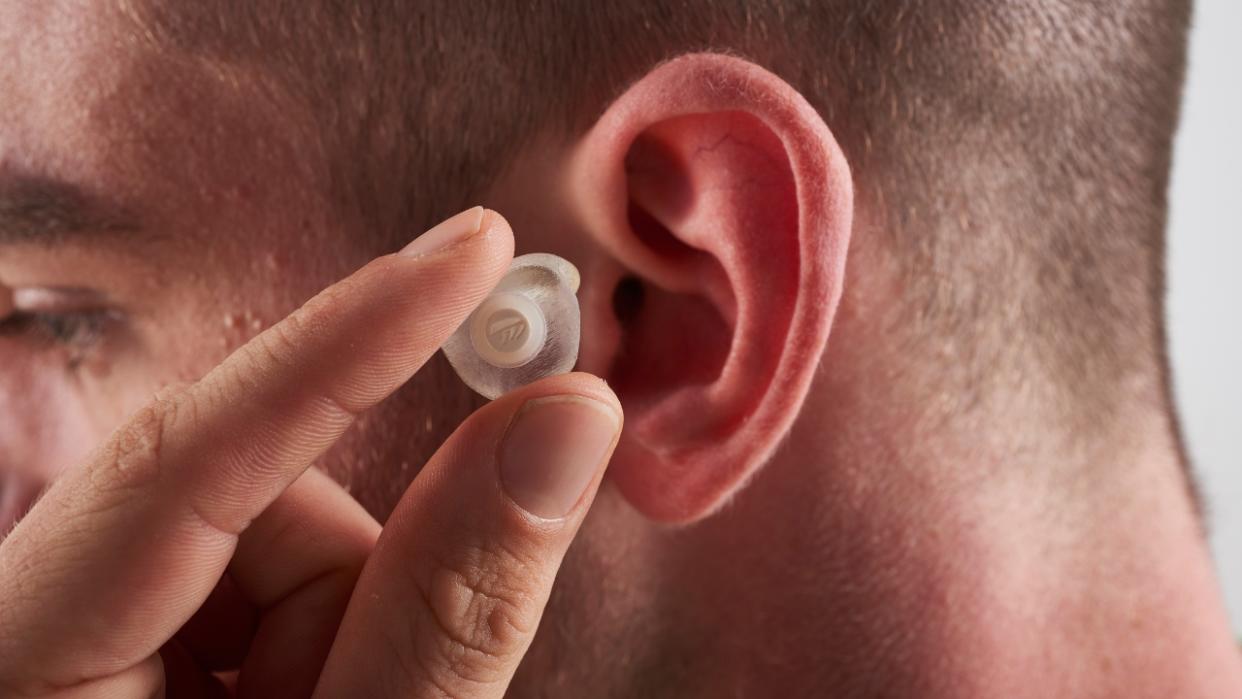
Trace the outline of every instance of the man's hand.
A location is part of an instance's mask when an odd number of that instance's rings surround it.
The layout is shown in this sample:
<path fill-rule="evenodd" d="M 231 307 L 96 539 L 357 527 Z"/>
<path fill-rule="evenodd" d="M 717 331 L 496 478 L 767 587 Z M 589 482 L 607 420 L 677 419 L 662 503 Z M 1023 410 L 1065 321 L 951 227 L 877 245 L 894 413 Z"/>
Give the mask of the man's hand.
<path fill-rule="evenodd" d="M 499 215 L 476 208 L 446 221 L 398 253 L 377 259 L 249 342 L 195 385 L 158 398 L 127 422 L 81 467 L 62 476 L 0 546 L 0 694 L 6 696 L 222 696 L 231 692 L 253 696 L 501 696 L 534 634 L 561 559 L 589 506 L 620 428 L 620 407 L 604 383 L 585 375 L 568 375 L 539 382 L 489 404 L 466 421 L 426 465 L 383 529 L 330 479 L 309 467 L 356 419 L 408 379 L 437 349 L 503 275 L 513 250 L 512 233 Z M 235 688 L 226 688 L 212 672 L 239 667 Z"/>

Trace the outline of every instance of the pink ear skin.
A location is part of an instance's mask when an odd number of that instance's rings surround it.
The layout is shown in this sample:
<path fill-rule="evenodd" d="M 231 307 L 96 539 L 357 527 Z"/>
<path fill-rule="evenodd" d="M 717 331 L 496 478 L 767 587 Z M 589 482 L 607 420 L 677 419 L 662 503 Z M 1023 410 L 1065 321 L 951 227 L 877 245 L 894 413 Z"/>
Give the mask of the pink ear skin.
<path fill-rule="evenodd" d="M 821 118 L 794 89 L 776 76 L 745 60 L 713 54 L 692 54 L 654 68 L 614 102 L 576 148 L 565 180 L 576 216 L 623 268 L 644 282 L 645 296 L 634 317 L 599 333 L 614 345 L 580 368 L 605 374 L 625 404 L 628 426 L 608 472 L 632 504 L 650 518 L 678 522 L 694 521 L 713 512 L 769 458 L 800 412 L 826 342 L 841 293 L 852 218 L 852 183 L 844 155 Z"/>

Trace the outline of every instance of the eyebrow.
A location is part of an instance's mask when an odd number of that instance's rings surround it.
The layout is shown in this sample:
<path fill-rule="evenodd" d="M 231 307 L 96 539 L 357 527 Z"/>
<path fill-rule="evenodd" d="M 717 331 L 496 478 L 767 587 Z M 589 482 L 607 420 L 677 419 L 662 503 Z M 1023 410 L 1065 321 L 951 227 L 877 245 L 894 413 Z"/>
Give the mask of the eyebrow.
<path fill-rule="evenodd" d="M 40 176 L 0 172 L 0 245 L 27 244 L 53 245 L 83 235 L 136 232 L 141 229 L 137 216 L 125 207 L 92 195 L 75 183 Z"/>

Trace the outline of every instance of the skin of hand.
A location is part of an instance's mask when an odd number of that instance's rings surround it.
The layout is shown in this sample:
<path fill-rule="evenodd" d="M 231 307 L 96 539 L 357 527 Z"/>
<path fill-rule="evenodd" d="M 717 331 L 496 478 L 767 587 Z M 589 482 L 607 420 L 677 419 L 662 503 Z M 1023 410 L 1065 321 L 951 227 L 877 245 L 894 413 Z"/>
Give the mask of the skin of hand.
<path fill-rule="evenodd" d="M 117 430 L 83 465 L 60 478 L 0 546 L 0 693 L 7 697 L 290 696 L 501 697 L 533 636 L 561 560 L 593 498 L 621 428 L 621 407 L 604 382 L 584 374 L 559 375 L 523 388 L 483 407 L 465 421 L 425 466 L 382 529 L 338 484 L 310 466 L 358 417 L 409 379 L 498 281 L 513 253 L 512 231 L 500 215 L 476 207 L 447 220 L 397 253 L 377 258 L 247 343 L 195 384 L 164 392 Z M 225 679 L 213 672 L 222 667 L 241 667 Z"/>

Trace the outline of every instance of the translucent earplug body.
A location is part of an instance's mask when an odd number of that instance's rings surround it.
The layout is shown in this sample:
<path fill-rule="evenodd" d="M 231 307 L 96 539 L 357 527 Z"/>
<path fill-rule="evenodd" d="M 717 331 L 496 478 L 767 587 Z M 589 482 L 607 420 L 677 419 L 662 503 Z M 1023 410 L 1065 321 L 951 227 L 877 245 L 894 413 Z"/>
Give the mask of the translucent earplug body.
<path fill-rule="evenodd" d="M 490 399 L 541 378 L 570 371 L 577 361 L 580 333 L 580 317 L 576 294 L 580 280 L 578 270 L 566 260 L 551 254 L 537 253 L 519 256 L 512 261 L 509 270 L 492 292 L 441 348 L 458 375 L 469 387 Z"/>

